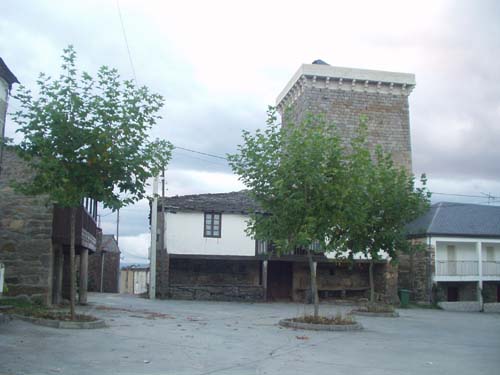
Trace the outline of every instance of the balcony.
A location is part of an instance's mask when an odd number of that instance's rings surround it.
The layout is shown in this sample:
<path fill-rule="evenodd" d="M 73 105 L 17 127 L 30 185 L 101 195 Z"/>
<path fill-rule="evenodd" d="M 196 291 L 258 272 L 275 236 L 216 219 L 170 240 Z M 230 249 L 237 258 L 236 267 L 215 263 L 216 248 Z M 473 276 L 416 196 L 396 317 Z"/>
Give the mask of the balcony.
<path fill-rule="evenodd" d="M 479 276 L 478 261 L 436 261 L 436 276 Z"/>
<path fill-rule="evenodd" d="M 463 277 L 479 277 L 478 261 L 436 261 L 436 276 Z M 500 277 L 500 261 L 482 261 L 482 273 L 483 277 Z"/>
<path fill-rule="evenodd" d="M 483 276 L 500 276 L 500 261 L 483 261 L 482 264 L 482 272 Z"/>
<path fill-rule="evenodd" d="M 96 220 L 97 216 L 97 202 L 89 200 L 85 200 L 76 212 L 75 245 L 78 253 L 80 248 L 85 248 L 95 252 L 96 249 L 96 244 L 97 224 Z M 60 244 L 64 246 L 70 246 L 70 208 L 54 207 L 53 224 L 53 234 L 52 236 L 54 243 Z"/>

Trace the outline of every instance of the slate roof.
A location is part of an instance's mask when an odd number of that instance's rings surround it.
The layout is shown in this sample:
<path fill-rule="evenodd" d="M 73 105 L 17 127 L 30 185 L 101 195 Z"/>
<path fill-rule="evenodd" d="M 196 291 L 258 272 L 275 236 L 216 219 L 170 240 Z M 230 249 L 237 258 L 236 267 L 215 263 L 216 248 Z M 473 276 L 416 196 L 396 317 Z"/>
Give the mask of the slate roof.
<path fill-rule="evenodd" d="M 102 237 L 101 251 L 105 252 L 114 253 L 120 253 L 120 251 L 114 235 L 110 234 L 103 234 Z"/>
<path fill-rule="evenodd" d="M 318 60 L 314 60 L 312 63 L 312 64 L 321 65 L 330 65 L 324 61 L 320 59 L 316 59 Z"/>
<path fill-rule="evenodd" d="M 170 210 L 185 211 L 212 212 L 241 213 L 248 213 L 252 211 L 258 211 L 258 207 L 254 200 L 249 196 L 247 191 L 243 190 L 243 191 L 224 193 L 206 194 L 188 195 L 168 197 L 165 198 L 166 203 L 165 208 Z"/>
<path fill-rule="evenodd" d="M 407 232 L 410 237 L 416 237 L 430 235 L 434 235 L 462 237 L 475 237 L 500 238 L 500 206 L 495 206 L 472 204 L 466 204 L 450 202 L 442 202 L 432 205 L 428 212 L 407 225 Z"/>
<path fill-rule="evenodd" d="M 18 79 L 16 77 L 10 70 L 5 63 L 1 57 L 0 58 L 0 77 L 4 79 L 7 82 L 9 86 L 9 91 L 12 87 L 12 83 L 19 83 Z"/>

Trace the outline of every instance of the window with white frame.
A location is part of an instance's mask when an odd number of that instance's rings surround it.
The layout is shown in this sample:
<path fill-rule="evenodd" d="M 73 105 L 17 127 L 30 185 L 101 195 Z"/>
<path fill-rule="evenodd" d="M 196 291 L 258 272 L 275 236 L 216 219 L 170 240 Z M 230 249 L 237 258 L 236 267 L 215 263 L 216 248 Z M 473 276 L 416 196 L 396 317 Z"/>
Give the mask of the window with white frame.
<path fill-rule="evenodd" d="M 221 213 L 205 212 L 204 215 L 204 237 L 215 238 L 221 238 Z"/>

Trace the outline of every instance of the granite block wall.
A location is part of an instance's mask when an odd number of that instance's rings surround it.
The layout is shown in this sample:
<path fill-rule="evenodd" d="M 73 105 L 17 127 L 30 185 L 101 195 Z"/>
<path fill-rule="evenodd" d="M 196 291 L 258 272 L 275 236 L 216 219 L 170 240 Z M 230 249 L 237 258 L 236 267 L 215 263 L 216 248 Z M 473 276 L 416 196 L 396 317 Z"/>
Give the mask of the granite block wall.
<path fill-rule="evenodd" d="M 411 172 L 412 168 L 408 95 L 395 95 L 388 93 L 367 92 L 342 89 L 329 88 L 318 86 L 311 82 L 311 78 L 307 78 L 308 81 L 300 94 L 293 103 L 282 110 L 283 123 L 287 125 L 303 121 L 308 114 L 322 115 L 327 121 L 333 125 L 345 145 L 349 145 L 351 140 L 356 136 L 361 116 L 365 116 L 367 120 L 368 132 L 368 143 L 373 151 L 377 145 L 381 145 L 384 151 L 391 152 L 395 163 Z"/>
<path fill-rule="evenodd" d="M 11 184 L 12 180 L 21 183 L 32 178 L 32 173 L 27 166 L 12 150 L 7 148 L 4 152 L 0 177 L 0 262 L 5 263 L 5 280 L 8 290 L 7 295 L 18 295 L 23 294 L 41 299 L 47 304 L 51 303 L 52 270 L 53 266 L 52 231 L 52 219 L 53 205 L 47 202 L 46 197 L 31 197 L 15 192 Z"/>
<path fill-rule="evenodd" d="M 167 297 L 178 299 L 192 299 L 209 300 L 232 301 L 262 301 L 264 298 L 264 289 L 261 285 L 260 280 L 260 272 L 261 262 L 257 260 L 247 261 L 191 259 L 170 258 L 169 279 L 169 283 L 167 288 Z"/>
<path fill-rule="evenodd" d="M 399 255 L 399 266 L 398 279 L 399 277 L 398 287 L 401 288 L 410 290 L 410 300 L 412 301 L 424 303 L 433 303 L 433 292 L 432 279 L 434 271 L 435 254 L 434 247 L 427 247 L 424 242 L 425 248 L 411 253 Z M 413 240 L 422 243 L 423 240 Z"/>

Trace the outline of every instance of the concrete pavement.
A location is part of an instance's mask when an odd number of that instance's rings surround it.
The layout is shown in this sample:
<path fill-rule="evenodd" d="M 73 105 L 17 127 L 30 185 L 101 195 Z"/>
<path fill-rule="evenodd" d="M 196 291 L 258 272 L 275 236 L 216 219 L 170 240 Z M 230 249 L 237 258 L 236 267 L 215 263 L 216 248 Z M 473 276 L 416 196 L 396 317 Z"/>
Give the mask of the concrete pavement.
<path fill-rule="evenodd" d="M 264 304 L 161 300 L 151 301 L 130 296 L 89 294 L 89 306 L 77 309 L 105 319 L 110 327 L 96 330 L 64 330 L 42 327 L 19 321 L 10 321 L 0 326 L 0 375 L 11 374 L 211 374 L 313 374 L 318 375 L 343 373 L 356 374 L 498 374 L 500 370 L 500 314 L 460 313 L 419 309 L 399 310 L 400 318 L 357 317 L 366 330 L 358 332 L 329 332 L 295 331 L 277 326 L 279 319 L 303 314 L 310 306 L 288 303 L 272 303 Z M 344 306 L 322 305 L 319 312 L 330 314 L 350 309 Z"/>

